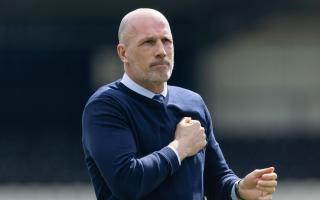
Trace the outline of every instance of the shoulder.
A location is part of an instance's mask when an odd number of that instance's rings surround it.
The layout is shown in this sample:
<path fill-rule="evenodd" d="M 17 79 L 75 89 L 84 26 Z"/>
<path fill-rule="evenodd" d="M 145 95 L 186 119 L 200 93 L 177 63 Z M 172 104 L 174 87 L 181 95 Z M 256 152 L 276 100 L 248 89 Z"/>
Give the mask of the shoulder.
<path fill-rule="evenodd" d="M 127 96 L 121 87 L 120 82 L 119 80 L 116 81 L 111 83 L 103 86 L 96 90 L 91 96 L 85 105 L 83 111 L 83 119 L 90 119 L 93 117 L 111 116 L 119 118 L 119 117 L 123 116 L 125 112 L 121 102 L 126 101 L 127 97 Z"/>
<path fill-rule="evenodd" d="M 170 97 L 176 101 L 180 101 L 193 103 L 197 103 L 204 104 L 202 97 L 197 93 L 193 91 L 183 88 L 175 86 L 168 86 L 169 93 Z"/>
<path fill-rule="evenodd" d="M 95 101 L 111 101 L 109 100 L 114 99 L 118 96 L 120 96 L 122 92 L 120 91 L 121 89 L 119 85 L 120 85 L 120 81 L 118 80 L 108 84 L 104 85 L 99 88 L 92 94 L 88 100 L 86 105 L 87 105 Z"/>
<path fill-rule="evenodd" d="M 83 110 L 84 114 L 91 113 L 91 112 L 98 113 L 102 113 L 111 112 L 118 113 L 118 114 L 122 112 L 122 104 L 127 101 L 128 97 L 125 93 L 124 89 L 121 87 L 120 80 L 118 80 L 103 86 L 97 89 L 90 97 L 86 103 Z"/>

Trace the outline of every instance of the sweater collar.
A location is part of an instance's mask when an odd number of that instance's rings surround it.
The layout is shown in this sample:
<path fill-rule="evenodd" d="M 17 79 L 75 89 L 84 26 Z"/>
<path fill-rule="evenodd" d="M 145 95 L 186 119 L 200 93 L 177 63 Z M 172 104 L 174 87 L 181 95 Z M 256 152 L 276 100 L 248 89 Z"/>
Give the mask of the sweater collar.
<path fill-rule="evenodd" d="M 121 83 L 123 84 L 130 89 L 135 92 L 148 98 L 152 99 L 157 94 L 143 87 L 136 83 L 125 73 L 124 74 L 122 78 Z M 164 89 L 160 94 L 166 97 L 167 93 L 167 85 L 165 85 Z"/>

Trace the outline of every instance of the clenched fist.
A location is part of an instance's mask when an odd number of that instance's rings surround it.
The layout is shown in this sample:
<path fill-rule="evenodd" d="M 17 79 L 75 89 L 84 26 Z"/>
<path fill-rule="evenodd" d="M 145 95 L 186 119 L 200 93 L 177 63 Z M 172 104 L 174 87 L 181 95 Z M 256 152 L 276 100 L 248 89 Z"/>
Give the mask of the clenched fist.
<path fill-rule="evenodd" d="M 273 167 L 268 167 L 270 168 L 258 169 L 253 171 L 247 175 L 240 181 L 239 186 L 239 193 L 242 198 L 248 200 L 271 200 L 274 192 L 275 192 L 277 185 L 277 174 L 274 172 L 275 168 Z"/>
<path fill-rule="evenodd" d="M 193 120 L 189 117 L 185 117 L 178 123 L 175 134 L 175 139 L 168 145 L 171 147 L 177 150 L 178 153 L 181 160 L 181 161 L 187 157 L 192 156 L 196 154 L 202 149 L 207 145 L 205 144 L 207 144 L 205 131 L 201 124 L 198 120 Z"/>

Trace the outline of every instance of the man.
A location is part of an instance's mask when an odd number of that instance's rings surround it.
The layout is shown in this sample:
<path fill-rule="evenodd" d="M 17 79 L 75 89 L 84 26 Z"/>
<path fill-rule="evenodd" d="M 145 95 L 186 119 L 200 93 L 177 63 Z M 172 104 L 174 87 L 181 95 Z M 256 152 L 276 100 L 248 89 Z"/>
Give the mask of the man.
<path fill-rule="evenodd" d="M 193 92 L 182 88 L 166 85 L 173 69 L 174 55 L 173 40 L 169 24 L 165 17 L 158 11 L 151 9 L 138 9 L 129 13 L 122 19 L 119 29 L 119 43 L 117 47 L 118 54 L 123 63 L 125 73 L 122 79 L 102 87 L 88 100 L 83 115 L 83 144 L 85 155 L 85 159 L 98 200 L 120 199 L 131 200 L 135 199 L 170 200 L 187 200 L 214 199 L 224 200 L 233 199 L 262 200 L 271 199 L 277 184 L 277 176 L 273 167 L 253 171 L 241 180 L 229 168 L 215 139 L 210 115 L 201 97 Z"/>

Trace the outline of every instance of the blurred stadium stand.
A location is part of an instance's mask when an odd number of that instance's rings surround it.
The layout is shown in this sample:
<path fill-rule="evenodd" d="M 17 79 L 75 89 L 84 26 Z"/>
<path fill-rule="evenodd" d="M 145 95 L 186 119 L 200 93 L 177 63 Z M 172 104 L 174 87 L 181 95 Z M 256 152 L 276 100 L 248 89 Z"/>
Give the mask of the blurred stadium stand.
<path fill-rule="evenodd" d="M 207 50 L 217 46 L 224 46 L 225 42 L 241 33 L 245 33 L 261 27 L 261 20 L 269 16 L 300 15 L 314 16 L 315 21 L 319 19 L 317 15 L 320 5 L 317 1 L 240 1 L 233 0 L 225 1 L 202 1 L 182 1 L 155 3 L 144 1 L 135 4 L 131 1 L 108 3 L 108 1 L 65 1 L 61 2 L 51 1 L 31 1 L 1 0 L 0 5 L 0 87 L 2 92 L 0 108 L 0 156 L 1 160 L 0 171 L 0 183 L 23 183 L 38 182 L 42 183 L 61 182 L 66 183 L 79 182 L 88 183 L 89 179 L 83 160 L 81 141 L 81 115 L 83 107 L 90 94 L 102 83 L 95 81 L 96 61 L 104 48 L 109 60 L 101 61 L 114 66 L 107 72 L 105 83 L 121 77 L 121 71 L 115 67 L 123 68 L 116 59 L 115 46 L 117 42 L 117 29 L 122 16 L 132 9 L 140 7 L 150 7 L 158 9 L 166 15 L 170 21 L 175 41 L 175 71 L 170 83 L 200 92 L 208 103 L 216 121 L 218 139 L 230 166 L 241 176 L 254 169 L 268 165 L 275 165 L 281 179 L 320 179 L 320 157 L 319 153 L 320 135 L 319 126 L 313 129 L 303 124 L 294 129 L 278 129 L 259 127 L 233 128 L 228 125 L 228 120 L 224 121 L 223 112 L 216 108 L 213 94 L 220 94 L 218 90 L 210 89 L 211 85 L 205 85 L 198 73 L 200 66 L 197 60 Z M 314 92 L 319 93 L 320 86 L 315 84 Z M 225 125 L 219 126 L 219 120 Z M 213 67 L 208 64 L 206 69 Z M 248 93 L 257 91 L 253 89 Z"/>

